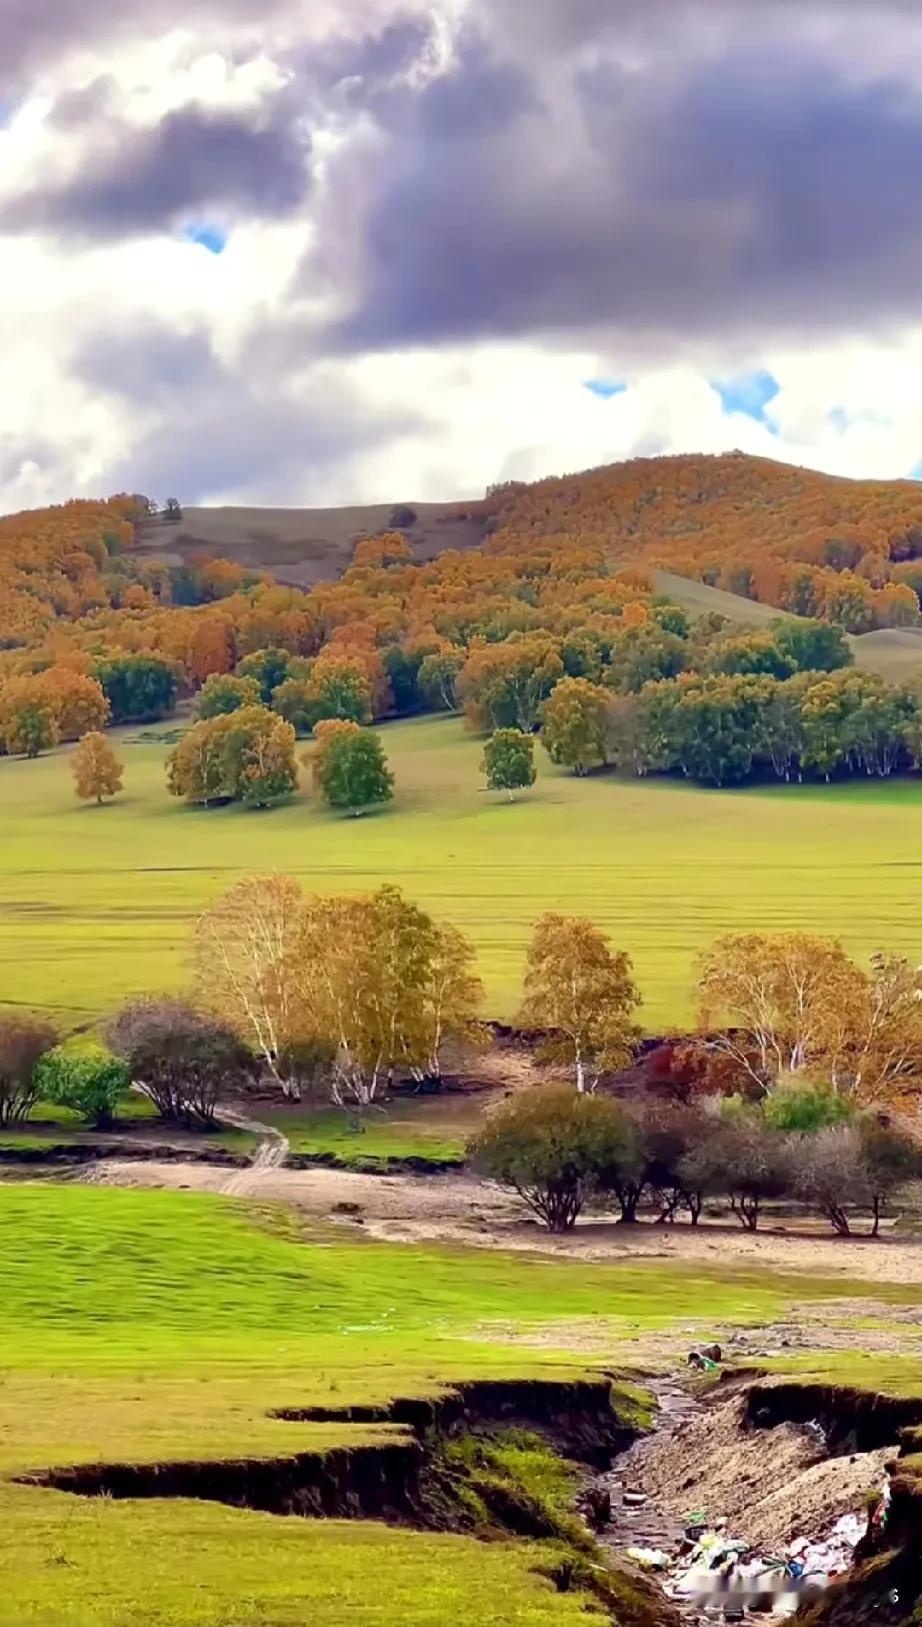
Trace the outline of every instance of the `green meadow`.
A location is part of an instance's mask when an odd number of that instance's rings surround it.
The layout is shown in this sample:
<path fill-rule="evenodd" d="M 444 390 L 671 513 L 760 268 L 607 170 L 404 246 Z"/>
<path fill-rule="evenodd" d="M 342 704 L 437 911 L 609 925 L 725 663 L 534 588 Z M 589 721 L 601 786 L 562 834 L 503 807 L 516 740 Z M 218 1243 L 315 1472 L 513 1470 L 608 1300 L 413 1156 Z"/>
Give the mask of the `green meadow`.
<path fill-rule="evenodd" d="M 310 1619 L 329 1627 L 439 1627 L 448 1620 L 475 1621 L 489 1627 L 562 1627 L 588 1618 L 585 1594 L 559 1594 L 539 1572 L 546 1559 L 534 1544 L 415 1532 L 372 1523 L 284 1518 L 184 1498 L 112 1501 L 16 1483 L 18 1478 L 72 1465 L 284 1458 L 298 1452 L 393 1439 L 395 1426 L 281 1421 L 272 1409 L 378 1403 L 400 1395 L 431 1395 L 462 1379 L 558 1376 L 585 1372 L 587 1358 L 573 1352 L 574 1327 L 591 1328 L 598 1367 L 629 1366 L 644 1335 L 674 1330 L 678 1341 L 724 1322 L 759 1324 L 789 1313 L 805 1297 L 835 1306 L 869 1287 L 797 1277 L 654 1262 L 595 1264 L 498 1253 L 377 1244 L 333 1229 L 300 1232 L 285 1211 L 252 1209 L 203 1195 L 35 1184 L 0 1185 L 0 1231 L 8 1239 L 0 1327 L 0 1624 L 41 1623 L 45 1627 L 129 1627 L 141 1620 L 156 1627 L 291 1627 Z M 917 1364 L 893 1360 L 890 1387 L 918 1388 Z M 918 1291 L 880 1286 L 881 1309 L 918 1300 Z M 628 1388 L 622 1404 L 637 1407 Z"/>
<path fill-rule="evenodd" d="M 75 801 L 66 750 L 32 761 L 0 760 L 0 992 L 5 1002 L 52 1009 L 69 1027 L 87 1023 L 130 994 L 181 987 L 188 925 L 195 912 L 244 873 L 275 870 L 295 873 L 309 890 L 364 889 L 389 881 L 469 933 L 477 947 L 491 1015 L 508 1019 L 516 1008 L 529 929 L 544 909 L 588 914 L 633 955 L 650 1030 L 689 1020 L 694 957 L 715 935 L 734 929 L 799 929 L 836 934 L 861 958 L 881 947 L 919 955 L 917 917 L 922 879 L 922 780 L 721 791 L 604 776 L 576 779 L 554 769 L 538 748 L 538 784 L 513 803 L 482 790 L 480 746 L 455 718 L 425 718 L 387 726 L 382 732 L 397 779 L 397 797 L 387 810 L 358 820 L 330 814 L 308 793 L 271 812 L 185 808 L 166 792 L 163 763 L 167 747 L 154 730 L 115 736 L 125 764 L 125 795 L 102 809 Z"/>

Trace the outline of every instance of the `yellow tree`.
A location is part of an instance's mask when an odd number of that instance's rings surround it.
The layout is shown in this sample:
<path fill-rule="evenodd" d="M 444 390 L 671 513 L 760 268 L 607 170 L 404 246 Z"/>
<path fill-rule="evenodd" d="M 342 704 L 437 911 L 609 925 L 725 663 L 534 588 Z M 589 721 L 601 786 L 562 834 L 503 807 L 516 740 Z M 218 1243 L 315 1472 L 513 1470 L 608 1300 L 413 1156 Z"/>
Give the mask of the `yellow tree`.
<path fill-rule="evenodd" d="M 762 1092 L 769 1092 L 780 1075 L 834 1067 L 836 1057 L 843 1058 L 853 1044 L 852 1014 L 862 1005 L 866 981 L 838 941 L 801 933 L 779 934 L 729 934 L 717 940 L 700 960 L 697 983 L 700 1027 L 708 1034 L 708 1044 L 731 1059 Z"/>
<path fill-rule="evenodd" d="M 569 768 L 578 776 L 605 763 L 607 754 L 607 723 L 612 701 L 612 693 L 582 678 L 565 678 L 558 683 L 542 709 L 541 740 L 553 763 Z"/>
<path fill-rule="evenodd" d="M 119 761 L 104 735 L 97 731 L 89 731 L 81 737 L 73 753 L 71 761 L 77 797 L 83 800 L 94 800 L 101 805 L 106 797 L 115 797 L 123 788 L 123 764 Z"/>
<path fill-rule="evenodd" d="M 548 1059 L 565 1061 L 572 1067 L 578 1092 L 594 1092 L 601 1072 L 629 1064 L 638 1031 L 632 1019 L 641 999 L 633 980 L 631 959 L 625 952 L 613 950 L 606 935 L 591 920 L 548 913 L 536 922 L 528 955 L 525 979 L 525 996 L 518 1022 L 548 1034 L 542 1049 Z"/>
<path fill-rule="evenodd" d="M 310 978 L 312 966 L 304 945 L 307 903 L 296 878 L 280 875 L 246 877 L 218 899 L 199 917 L 193 926 L 191 952 L 196 1002 L 228 1023 L 249 1044 L 286 1095 L 299 1096 L 297 1083 L 290 1076 L 285 1063 L 300 1043 L 315 1036 L 315 1010 Z"/>

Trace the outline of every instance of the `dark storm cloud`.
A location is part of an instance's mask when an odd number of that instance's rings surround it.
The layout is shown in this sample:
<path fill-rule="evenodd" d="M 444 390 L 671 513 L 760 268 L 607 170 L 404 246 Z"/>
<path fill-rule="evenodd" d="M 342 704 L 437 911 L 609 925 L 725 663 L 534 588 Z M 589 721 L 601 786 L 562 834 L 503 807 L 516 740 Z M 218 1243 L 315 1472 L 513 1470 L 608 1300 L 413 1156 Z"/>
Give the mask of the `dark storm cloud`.
<path fill-rule="evenodd" d="M 302 204 L 309 190 L 308 141 L 299 131 L 289 103 L 283 99 L 268 121 L 256 124 L 248 115 L 187 107 L 168 114 L 159 125 L 139 132 L 112 121 L 100 126 L 76 174 L 66 181 L 42 185 L 40 177 L 32 191 L 0 209 L 0 228 L 8 231 L 42 229 L 65 235 L 92 237 L 123 236 L 166 228 L 212 206 L 259 216 L 284 216 Z"/>
<path fill-rule="evenodd" d="M 197 330 L 181 335 L 158 323 L 100 330 L 82 343 L 74 359 L 74 373 L 98 394 L 112 395 L 128 409 L 130 423 L 136 408 L 155 413 L 155 428 L 138 434 L 122 461 L 106 473 L 105 488 L 176 492 L 190 505 L 232 490 L 266 502 L 284 491 L 310 494 L 309 479 L 312 470 L 322 479 L 357 456 L 400 435 L 419 431 L 421 422 L 409 411 L 400 414 L 375 411 L 356 399 L 346 384 L 333 380 L 303 399 L 281 388 L 277 370 L 255 365 L 262 348 L 257 334 L 244 361 L 229 367 L 217 356 L 206 333 Z"/>
<path fill-rule="evenodd" d="M 611 332 L 654 335 L 661 344 L 745 331 L 794 333 L 922 316 L 922 292 L 917 271 L 922 242 L 922 94 L 892 79 L 863 83 L 820 49 L 808 30 L 791 29 L 769 49 L 752 50 L 742 38 L 683 59 L 673 46 L 625 63 L 591 28 L 602 8 L 587 0 L 567 22 L 582 47 L 588 31 L 596 49 L 567 55 L 552 27 L 561 12 L 539 7 L 554 48 L 514 68 L 483 38 L 417 96 L 411 119 L 392 129 L 376 170 L 356 174 L 343 157 L 343 184 L 367 189 L 361 248 L 339 240 L 332 213 L 321 257 L 305 271 L 335 277 L 338 251 L 364 274 L 355 305 L 336 336 L 347 347 L 384 347 L 513 336 Z M 515 0 L 499 7 L 509 21 Z M 676 14 L 701 17 L 690 4 Z M 818 4 L 813 21 L 832 8 Z"/>

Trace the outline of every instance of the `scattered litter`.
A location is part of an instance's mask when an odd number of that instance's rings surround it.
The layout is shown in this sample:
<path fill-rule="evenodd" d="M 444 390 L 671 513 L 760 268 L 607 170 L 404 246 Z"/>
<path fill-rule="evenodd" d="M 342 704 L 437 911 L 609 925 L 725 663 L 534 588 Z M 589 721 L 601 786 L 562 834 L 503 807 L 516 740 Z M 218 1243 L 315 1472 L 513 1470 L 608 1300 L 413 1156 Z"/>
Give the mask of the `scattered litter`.
<path fill-rule="evenodd" d="M 717 1371 L 718 1361 L 701 1351 L 691 1350 L 687 1358 L 687 1364 L 699 1371 L 710 1372 Z"/>
<path fill-rule="evenodd" d="M 667 1569 L 671 1562 L 671 1556 L 663 1550 L 632 1547 L 627 1550 L 627 1557 L 644 1569 L 660 1571 Z"/>
<path fill-rule="evenodd" d="M 672 1553 L 663 1547 L 637 1545 L 626 1549 L 626 1557 L 646 1571 L 660 1573 L 665 1594 L 681 1605 L 697 1607 L 709 1620 L 712 1614 L 729 1621 L 748 1621 L 749 1613 L 778 1622 L 794 1615 L 802 1604 L 816 1600 L 836 1580 L 853 1567 L 855 1550 L 869 1533 L 884 1527 L 890 1500 L 890 1485 L 889 1478 L 869 1500 L 865 1512 L 849 1512 L 838 1519 L 823 1541 L 802 1535 L 777 1553 L 755 1553 L 747 1541 L 729 1535 L 725 1518 L 708 1520 L 703 1511 L 693 1510 L 684 1517 L 684 1536 L 677 1539 Z M 639 1508 L 648 1500 L 642 1492 L 623 1492 L 624 1506 Z"/>

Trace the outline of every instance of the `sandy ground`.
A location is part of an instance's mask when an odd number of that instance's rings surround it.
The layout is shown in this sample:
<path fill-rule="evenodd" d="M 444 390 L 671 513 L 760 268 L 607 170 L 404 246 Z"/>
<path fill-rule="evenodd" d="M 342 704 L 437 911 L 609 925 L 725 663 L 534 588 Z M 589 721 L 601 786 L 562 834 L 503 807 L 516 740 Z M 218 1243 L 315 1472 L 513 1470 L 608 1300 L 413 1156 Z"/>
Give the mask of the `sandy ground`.
<path fill-rule="evenodd" d="M 600 1260 L 646 1258 L 713 1266 L 724 1265 L 808 1272 L 819 1279 L 844 1276 L 854 1281 L 922 1284 L 922 1240 L 899 1237 L 837 1239 L 826 1232 L 766 1230 L 750 1236 L 735 1225 L 704 1224 L 695 1232 L 689 1226 L 659 1227 L 647 1222 L 631 1229 L 590 1218 L 566 1238 L 554 1238 L 523 1217 L 522 1207 L 515 1199 L 468 1176 L 380 1176 L 325 1169 L 297 1170 L 269 1168 L 248 1189 L 248 1196 L 288 1201 L 312 1217 L 337 1218 L 347 1225 L 362 1223 L 368 1234 L 390 1241 L 423 1242 L 442 1241 Z M 85 1177 L 104 1184 L 153 1186 L 218 1191 L 227 1186 L 227 1171 L 214 1166 L 106 1160 Z M 344 1214 L 340 1205 L 355 1206 Z"/>

